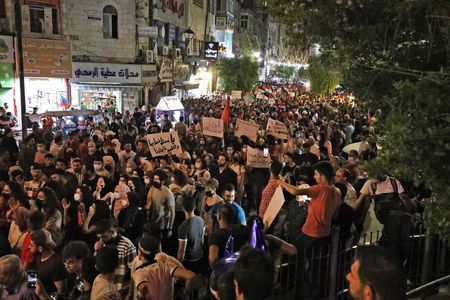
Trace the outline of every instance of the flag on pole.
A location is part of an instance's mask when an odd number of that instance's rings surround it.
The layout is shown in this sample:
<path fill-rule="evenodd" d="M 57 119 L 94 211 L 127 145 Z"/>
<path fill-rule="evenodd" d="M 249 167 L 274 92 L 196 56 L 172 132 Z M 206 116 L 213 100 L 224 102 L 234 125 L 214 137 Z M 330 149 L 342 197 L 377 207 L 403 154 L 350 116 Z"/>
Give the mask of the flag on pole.
<path fill-rule="evenodd" d="M 224 125 L 228 126 L 229 125 L 230 117 L 230 108 L 231 102 L 230 104 L 230 99 L 228 96 L 226 103 L 226 104 L 222 113 L 221 119 L 223 120 Z"/>

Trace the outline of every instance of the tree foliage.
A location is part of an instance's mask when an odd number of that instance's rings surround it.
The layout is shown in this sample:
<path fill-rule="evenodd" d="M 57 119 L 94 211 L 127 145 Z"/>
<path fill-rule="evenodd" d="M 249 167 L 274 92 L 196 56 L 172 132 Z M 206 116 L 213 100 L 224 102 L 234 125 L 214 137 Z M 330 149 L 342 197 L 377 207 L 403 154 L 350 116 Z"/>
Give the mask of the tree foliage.
<path fill-rule="evenodd" d="M 307 51 L 316 44 L 320 44 L 322 53 L 336 58 L 342 77 L 342 85 L 353 92 L 357 99 L 374 110 L 380 110 L 378 125 L 380 131 L 379 142 L 383 148 L 381 156 L 368 167 L 373 174 L 382 169 L 387 170 L 393 175 L 422 184 L 435 193 L 435 200 L 429 203 L 426 213 L 429 228 L 450 236 L 450 131 L 450 106 L 448 100 L 450 85 L 450 2 L 446 0 L 328 0 L 268 0 L 271 14 L 290 27 L 292 38 L 302 48 Z"/>
<path fill-rule="evenodd" d="M 311 91 L 316 94 L 329 93 L 335 91 L 336 86 L 339 82 L 339 72 L 333 65 L 332 61 L 323 55 L 318 56 L 310 57 L 309 62 L 309 66 L 308 70 L 311 83 Z"/>
<path fill-rule="evenodd" d="M 288 79 L 294 76 L 295 70 L 295 68 L 294 67 L 282 66 L 278 66 L 275 68 L 275 72 L 277 75 L 278 76 L 285 79 Z"/>
<path fill-rule="evenodd" d="M 233 90 L 250 91 L 254 83 L 258 81 L 258 75 L 259 65 L 257 61 L 249 55 L 244 55 L 240 57 L 230 58 L 220 58 L 216 66 L 215 71 L 219 78 L 219 84 L 221 89 L 229 93 Z"/>

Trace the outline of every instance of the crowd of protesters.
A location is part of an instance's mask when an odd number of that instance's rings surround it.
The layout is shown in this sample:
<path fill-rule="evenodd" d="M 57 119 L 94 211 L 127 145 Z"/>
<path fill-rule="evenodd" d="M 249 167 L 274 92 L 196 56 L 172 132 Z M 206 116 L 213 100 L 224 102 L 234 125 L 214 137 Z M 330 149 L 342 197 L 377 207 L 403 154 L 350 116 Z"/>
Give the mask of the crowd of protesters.
<path fill-rule="evenodd" d="M 241 252 L 230 278 L 218 281 L 215 295 L 221 299 L 269 299 L 274 286 L 274 252 L 294 255 L 307 248 L 329 244 L 333 225 L 341 226 L 341 240 L 349 246 L 359 243 L 364 232 L 383 230 L 384 244 L 403 262 L 409 254 L 404 241 L 411 229 L 409 217 L 402 207 L 389 207 L 388 211 L 376 208 L 370 199 L 387 194 L 405 195 L 401 182 L 386 175 L 376 179 L 367 179 L 360 162 L 377 157 L 372 115 L 354 105 L 347 95 L 332 95 L 321 97 L 302 95 L 295 98 L 232 102 L 229 121 L 223 139 L 202 134 L 202 116 L 221 118 L 224 107 L 223 99 L 190 99 L 184 102 L 186 116 L 172 123 L 166 114 L 159 115 L 152 109 L 121 113 L 106 112 L 100 117 L 87 117 L 78 122 L 79 128 L 66 135 L 47 124 L 36 124 L 19 149 L 11 130 L 6 130 L 0 141 L 0 283 L 4 287 L 1 299 L 171 299 L 194 286 L 202 286 L 203 280 L 227 254 L 231 235 L 233 242 L 230 250 Z M 402 281 L 395 260 L 377 248 L 366 250 L 366 257 L 356 261 L 349 275 L 350 293 L 358 300 L 367 288 L 373 293 L 395 293 L 394 299 L 403 299 Z M 251 236 L 253 220 L 263 218 L 277 187 L 283 187 L 285 204 L 270 227 L 264 228 L 266 249 L 279 250 L 262 253 L 247 246 Z M 183 149 L 179 155 L 152 157 L 146 138 L 146 134 L 177 131 Z M 267 149 L 272 160 L 270 168 L 255 168 L 247 165 L 247 147 Z M 256 142 L 234 135 L 237 117 L 261 125 Z M 278 139 L 264 133 L 269 117 L 283 122 L 289 130 L 288 139 Z M 32 289 L 26 275 L 29 271 L 35 272 L 38 279 Z M 344 153 L 344 146 L 361 141 L 358 148 Z M 391 274 L 391 282 L 378 279 L 383 271 Z M 386 284 L 399 286 L 394 291 L 383 289 Z"/>

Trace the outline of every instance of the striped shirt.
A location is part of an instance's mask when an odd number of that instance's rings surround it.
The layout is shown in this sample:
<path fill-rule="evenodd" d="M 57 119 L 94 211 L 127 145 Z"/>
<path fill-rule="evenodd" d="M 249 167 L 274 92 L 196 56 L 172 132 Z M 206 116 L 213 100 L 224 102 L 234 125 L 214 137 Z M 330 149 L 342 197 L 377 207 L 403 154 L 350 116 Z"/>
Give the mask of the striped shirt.
<path fill-rule="evenodd" d="M 118 255 L 119 259 L 119 263 L 114 273 L 114 282 L 116 287 L 118 291 L 120 291 L 128 287 L 131 278 L 130 271 L 130 267 L 132 262 L 137 255 L 135 246 L 129 239 L 123 236 L 120 236 L 120 239 L 117 245 Z"/>

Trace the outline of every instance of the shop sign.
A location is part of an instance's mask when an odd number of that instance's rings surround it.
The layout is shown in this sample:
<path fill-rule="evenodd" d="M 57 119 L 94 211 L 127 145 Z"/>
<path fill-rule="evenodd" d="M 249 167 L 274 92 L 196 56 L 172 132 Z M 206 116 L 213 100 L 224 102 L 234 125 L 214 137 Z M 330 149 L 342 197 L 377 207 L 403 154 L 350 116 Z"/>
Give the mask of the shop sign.
<path fill-rule="evenodd" d="M 65 41 L 37 39 L 23 38 L 23 45 L 24 73 L 25 77 L 43 77 L 66 78 L 70 78 L 72 72 L 71 51 L 70 43 Z"/>
<path fill-rule="evenodd" d="M 0 84 L 2 88 L 11 88 L 13 87 L 14 79 L 13 81 L 14 77 L 13 65 L 11 64 L 4 63 L 0 63 Z"/>
<path fill-rule="evenodd" d="M 181 80 L 174 80 L 173 83 L 173 87 L 176 88 L 182 88 L 183 86 L 183 81 Z"/>
<path fill-rule="evenodd" d="M 160 68 L 159 74 L 158 76 L 160 80 L 160 82 L 171 82 L 173 79 L 173 65 L 172 60 L 164 58 L 161 63 Z"/>
<path fill-rule="evenodd" d="M 118 83 L 137 84 L 141 84 L 141 65 L 121 64 L 93 63 L 73 63 L 73 75 L 71 81 L 74 82 L 99 82 Z"/>
<path fill-rule="evenodd" d="M 150 83 L 154 83 L 158 82 L 157 70 L 156 65 L 142 65 L 142 82 L 143 84 Z"/>
<path fill-rule="evenodd" d="M 187 28 L 187 15 L 185 10 L 188 6 L 188 0 L 156 0 L 155 5 L 153 11 L 153 19 L 174 24 L 179 27 Z"/>
<path fill-rule="evenodd" d="M 209 42 L 205 41 L 204 44 L 204 56 L 206 60 L 217 60 L 218 56 L 219 48 L 219 43 L 217 42 Z"/>
<path fill-rule="evenodd" d="M 88 10 L 87 13 L 87 18 L 91 20 L 102 20 L 102 12 L 98 10 Z"/>
<path fill-rule="evenodd" d="M 59 7 L 59 0 L 23 0 L 23 4 L 30 5 L 40 5 L 54 7 Z"/>
<path fill-rule="evenodd" d="M 13 38 L 12 36 L 8 36 L 0 35 L 0 63 L 14 63 L 14 53 L 13 42 Z"/>
<path fill-rule="evenodd" d="M 158 27 L 156 26 L 144 26 L 142 27 L 138 27 L 138 36 L 143 37 L 157 38 L 158 36 Z"/>
<path fill-rule="evenodd" d="M 173 72 L 173 78 L 174 80 L 187 81 L 189 78 L 190 72 L 189 65 L 180 63 L 178 61 L 174 63 Z"/>

